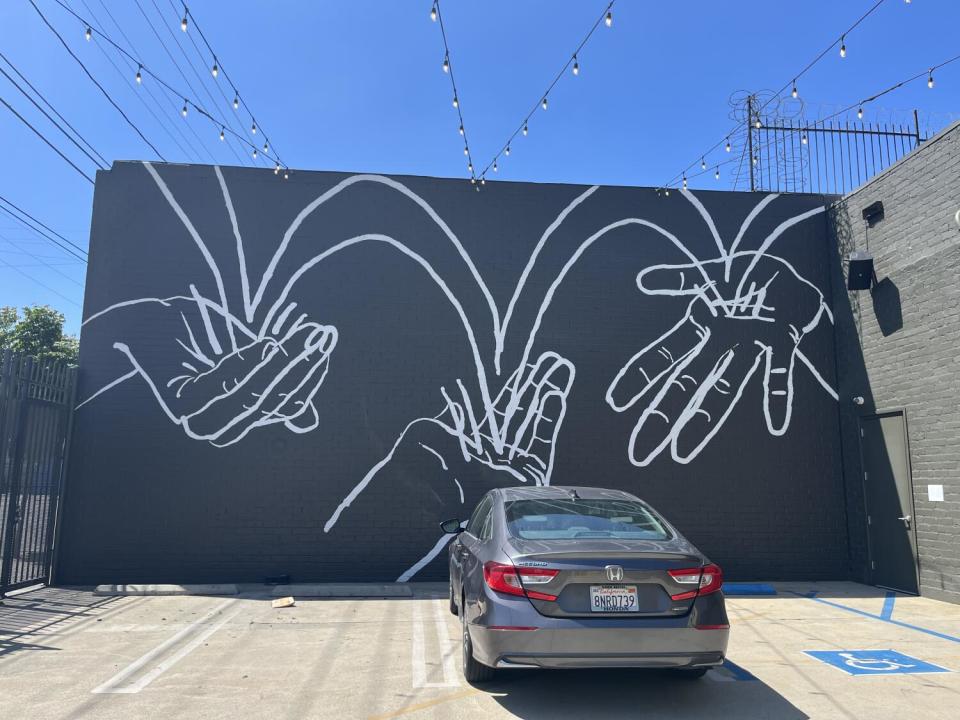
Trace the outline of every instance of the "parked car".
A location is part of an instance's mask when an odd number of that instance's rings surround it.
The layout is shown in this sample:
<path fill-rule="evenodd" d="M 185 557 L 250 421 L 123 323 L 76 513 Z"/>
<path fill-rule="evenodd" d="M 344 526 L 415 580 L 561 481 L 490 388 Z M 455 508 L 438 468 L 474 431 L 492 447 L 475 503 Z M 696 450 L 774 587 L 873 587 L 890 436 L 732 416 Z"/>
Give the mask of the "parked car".
<path fill-rule="evenodd" d="M 449 545 L 450 610 L 461 619 L 464 675 L 469 682 L 492 680 L 497 668 L 574 668 L 619 667 L 670 668 L 687 677 L 698 677 L 724 660 L 730 630 L 722 590 L 722 571 L 646 503 L 627 492 L 596 488 L 544 486 L 493 489 L 483 497 L 466 523 L 454 518 L 441 523 L 441 529 L 458 537 Z"/>

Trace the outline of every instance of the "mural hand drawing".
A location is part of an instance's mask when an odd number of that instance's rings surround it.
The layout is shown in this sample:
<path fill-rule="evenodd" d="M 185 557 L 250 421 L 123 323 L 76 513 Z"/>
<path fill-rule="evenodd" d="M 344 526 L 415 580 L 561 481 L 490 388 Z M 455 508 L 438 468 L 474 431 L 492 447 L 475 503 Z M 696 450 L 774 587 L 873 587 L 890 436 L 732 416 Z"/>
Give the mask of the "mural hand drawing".
<path fill-rule="evenodd" d="M 332 382 L 331 360 L 339 339 L 338 329 L 301 312 L 295 299 L 298 283 L 331 257 L 363 244 L 382 246 L 416 264 L 442 293 L 459 322 L 472 367 L 468 376 L 438 379 L 436 414 L 410 419 L 390 448 L 345 495 L 323 525 L 331 533 L 366 498 L 383 497 L 369 492 L 370 485 L 409 489 L 425 512 L 403 531 L 411 536 L 410 565 L 398 578 L 407 581 L 440 554 L 450 536 L 439 536 L 435 521 L 450 516 L 466 517 L 484 491 L 500 485 L 551 483 L 557 446 L 577 371 L 572 361 L 552 349 L 537 347 L 537 335 L 556 292 L 585 251 L 613 231 L 624 228 L 669 241 L 687 260 L 637 269 L 636 284 L 643 297 L 670 296 L 687 300 L 685 313 L 671 329 L 653 341 L 641 337 L 640 348 L 609 381 L 605 401 L 614 412 L 637 414 L 625 449 L 632 464 L 644 467 L 666 452 L 680 464 L 693 460 L 720 430 L 750 382 L 763 383 L 763 419 L 771 435 L 783 435 L 790 425 L 796 373 L 809 372 L 835 399 L 836 395 L 803 352 L 803 338 L 831 316 L 820 291 L 770 248 L 785 230 L 823 211 L 822 206 L 785 221 L 753 248 L 741 247 L 752 222 L 777 196 L 767 195 L 747 217 L 733 243 L 725 245 L 707 211 L 692 192 L 681 193 L 700 214 L 718 249 L 715 257 L 698 257 L 674 234 L 645 218 L 628 217 L 613 222 L 581 241 L 545 290 L 533 298 L 538 310 L 530 327 L 520 329 L 520 359 L 512 369 L 500 367 L 512 318 L 537 260 L 556 229 L 599 189 L 595 186 L 581 193 L 562 210 L 535 244 L 503 313 L 457 235 L 423 198 L 392 178 L 358 174 L 336 184 L 303 208 L 286 230 L 260 278 L 248 276 L 242 238 L 227 184 L 219 168 L 214 168 L 236 244 L 237 277 L 225 277 L 203 239 L 154 166 L 143 165 L 194 242 L 217 290 L 204 296 L 199 279 L 171 297 L 128 299 L 88 316 L 84 324 L 120 311 L 162 315 L 157 327 L 172 328 L 168 340 L 181 356 L 175 372 L 154 362 L 150 349 L 118 336 L 112 344 L 132 368 L 85 399 L 82 406 L 126 380 L 144 381 L 164 414 L 190 438 L 225 448 L 270 425 L 299 435 L 318 428 L 323 382 Z M 371 232 L 347 238 L 312 237 L 307 245 L 297 236 L 302 223 L 322 205 L 350 188 L 371 184 L 391 190 L 410 201 L 444 237 L 489 310 L 489 317 L 464 301 L 467 288 L 454 288 L 425 254 L 387 234 Z M 280 262 L 295 241 L 310 257 Z M 240 287 L 238 308 L 229 307 L 226 282 Z M 410 462 L 433 470 L 410 473 Z M 792 298 L 786 305 L 775 306 L 773 298 Z M 492 357 L 480 350 L 492 346 Z"/>

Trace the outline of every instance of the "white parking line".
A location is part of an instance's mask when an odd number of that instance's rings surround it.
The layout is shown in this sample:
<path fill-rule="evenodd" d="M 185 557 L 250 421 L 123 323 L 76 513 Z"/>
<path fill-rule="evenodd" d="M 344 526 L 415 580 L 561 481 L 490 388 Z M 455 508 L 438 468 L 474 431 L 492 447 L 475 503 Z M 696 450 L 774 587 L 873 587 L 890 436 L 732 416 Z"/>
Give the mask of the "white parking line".
<path fill-rule="evenodd" d="M 427 664 L 425 650 L 425 628 L 422 609 L 422 601 L 414 600 L 412 604 L 412 639 L 411 648 L 412 686 L 416 688 L 460 687 L 455 668 L 453 644 L 449 636 L 444 614 L 444 600 L 432 600 L 435 615 L 434 624 L 436 631 L 443 675 L 443 682 L 427 682 Z"/>
<path fill-rule="evenodd" d="M 205 615 L 181 630 L 167 640 L 132 663 L 104 683 L 92 690 L 93 694 L 130 694 L 139 692 L 195 649 L 224 625 L 238 615 L 240 610 L 224 616 L 216 622 L 197 632 L 206 623 L 235 603 L 238 599 L 229 599 L 215 607 Z M 151 670 L 132 682 L 127 683 L 129 678 L 169 650 L 179 642 L 196 632 L 196 636 L 167 658 L 157 663 Z"/>

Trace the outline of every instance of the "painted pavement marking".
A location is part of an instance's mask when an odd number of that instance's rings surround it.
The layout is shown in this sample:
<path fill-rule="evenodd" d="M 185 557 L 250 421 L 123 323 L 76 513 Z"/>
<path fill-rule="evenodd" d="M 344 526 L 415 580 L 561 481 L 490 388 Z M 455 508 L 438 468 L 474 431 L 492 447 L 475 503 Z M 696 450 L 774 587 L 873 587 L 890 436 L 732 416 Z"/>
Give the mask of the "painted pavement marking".
<path fill-rule="evenodd" d="M 415 600 L 412 603 L 412 633 L 411 652 L 412 686 L 418 688 L 459 687 L 454 660 L 456 644 L 450 639 L 445 612 L 445 600 L 434 600 L 430 601 L 434 611 L 434 624 L 440 656 L 443 682 L 427 681 L 427 662 L 425 636 L 425 627 L 423 615 L 423 601 Z"/>
<path fill-rule="evenodd" d="M 880 650 L 813 651 L 802 651 L 807 655 L 833 667 L 840 669 L 850 675 L 875 675 L 937 673 L 952 672 L 945 668 L 893 650 Z"/>

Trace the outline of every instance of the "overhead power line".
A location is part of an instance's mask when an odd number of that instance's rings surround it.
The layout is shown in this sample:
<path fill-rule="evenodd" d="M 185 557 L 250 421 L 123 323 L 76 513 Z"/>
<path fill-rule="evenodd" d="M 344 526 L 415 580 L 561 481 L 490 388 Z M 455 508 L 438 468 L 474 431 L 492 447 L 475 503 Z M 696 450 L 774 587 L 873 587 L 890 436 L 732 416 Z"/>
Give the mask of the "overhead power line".
<path fill-rule="evenodd" d="M 798 94 L 798 81 L 805 75 L 831 51 L 839 45 L 839 52 L 841 59 L 847 56 L 846 38 L 881 6 L 887 0 L 876 0 L 876 2 L 827 46 L 821 51 L 775 93 L 755 109 L 756 119 L 770 103 L 777 99 L 789 88 L 795 98 Z M 674 176 L 662 187 L 667 188 L 675 184 L 702 160 L 719 148 L 742 127 L 739 124 L 725 134 L 724 138 L 715 143 L 705 151 L 697 155 L 695 159 Z M 748 118 L 748 122 L 755 119 Z"/>
<path fill-rule="evenodd" d="M 45 239 L 79 260 L 85 262 L 88 252 L 51 228 L 47 225 L 0 194 L 0 210 L 41 237 Z"/>
<path fill-rule="evenodd" d="M 547 88 L 538 98 L 536 102 L 494 157 L 479 174 L 480 181 L 484 182 L 485 176 L 489 170 L 498 171 L 498 161 L 502 156 L 510 156 L 512 143 L 519 134 L 527 135 L 529 122 L 538 109 L 547 110 L 550 93 L 567 71 L 571 70 L 573 75 L 580 75 L 579 55 L 601 23 L 611 28 L 613 21 L 612 9 L 616 0 L 612 0 L 608 4 Z"/>
<path fill-rule="evenodd" d="M 8 262 L 2 258 L 0 258 L 0 266 L 5 266 L 13 270 L 33 282 L 79 308 L 82 306 L 74 300 L 64 295 L 55 289 L 44 283 L 33 276 L 25 272 L 20 268 Z"/>
<path fill-rule="evenodd" d="M 461 105 L 461 101 L 455 80 L 450 51 L 440 6 L 440 0 L 434 0 L 430 15 L 431 19 L 438 22 L 444 47 L 444 57 L 442 67 L 443 71 L 449 76 L 453 94 L 452 103 L 457 112 L 459 123 L 458 133 L 463 137 L 464 145 L 464 153 L 468 161 L 468 170 L 471 183 L 476 185 L 477 179 L 475 172 Z"/>

